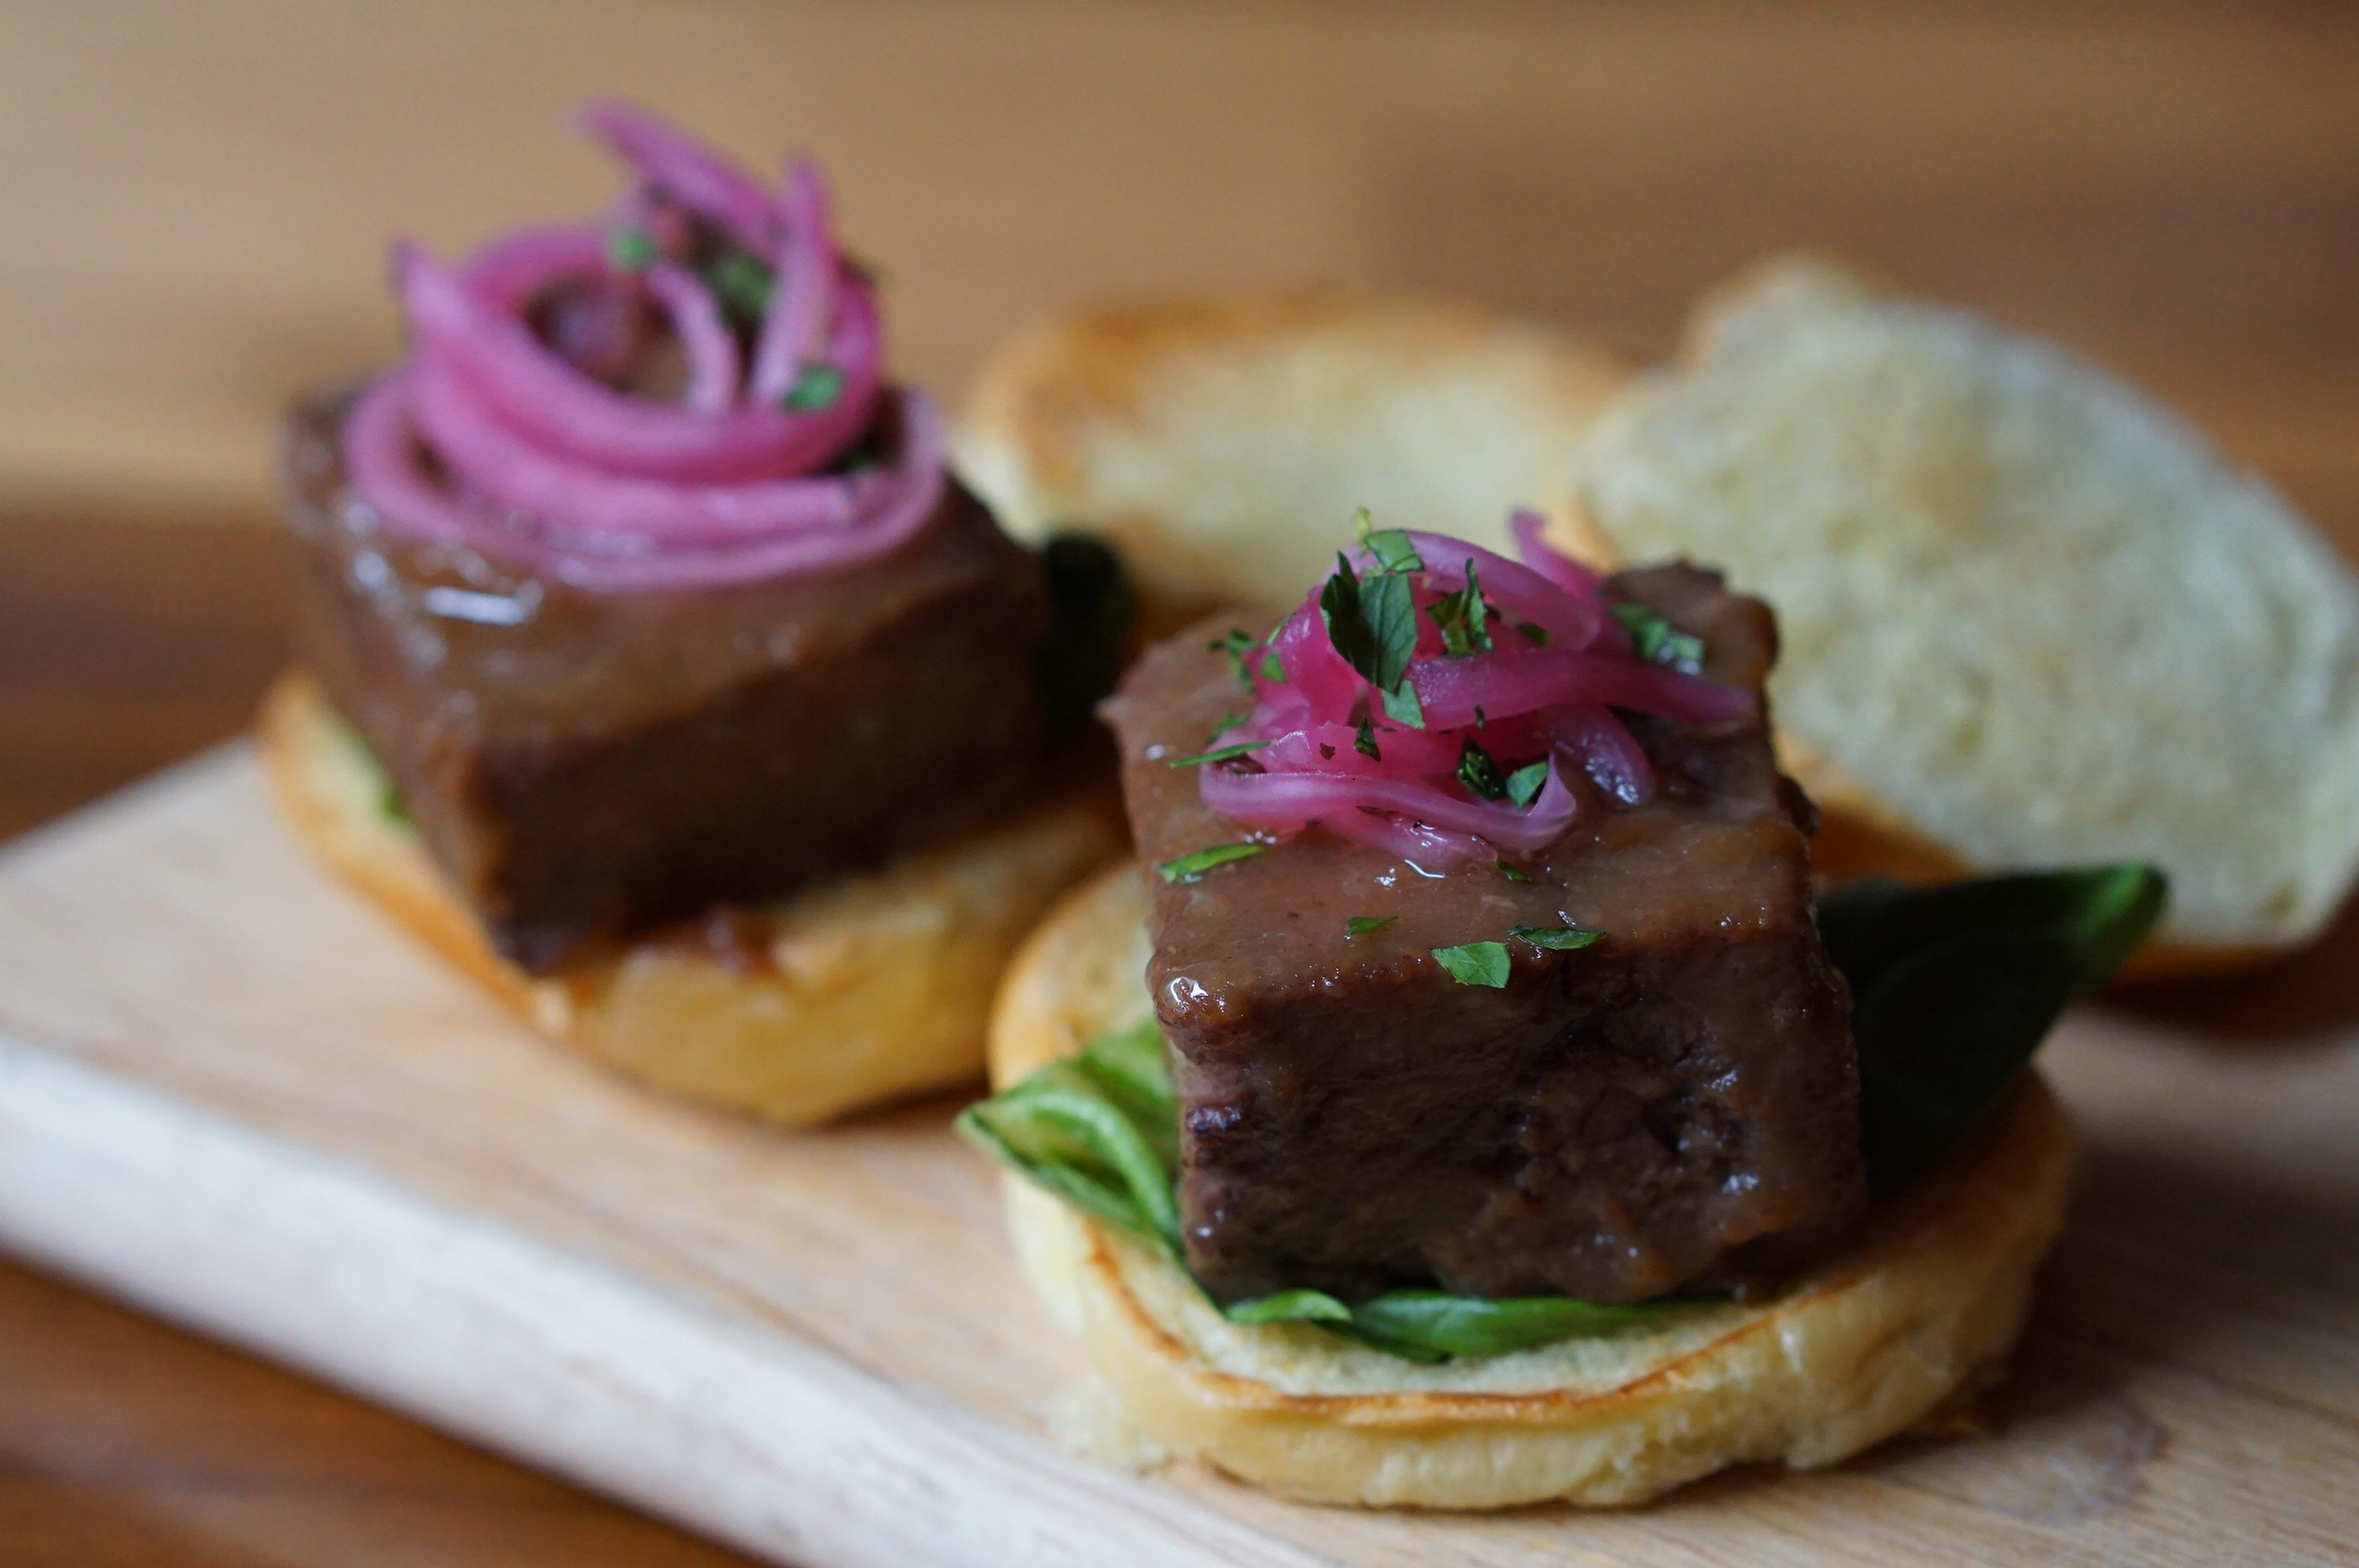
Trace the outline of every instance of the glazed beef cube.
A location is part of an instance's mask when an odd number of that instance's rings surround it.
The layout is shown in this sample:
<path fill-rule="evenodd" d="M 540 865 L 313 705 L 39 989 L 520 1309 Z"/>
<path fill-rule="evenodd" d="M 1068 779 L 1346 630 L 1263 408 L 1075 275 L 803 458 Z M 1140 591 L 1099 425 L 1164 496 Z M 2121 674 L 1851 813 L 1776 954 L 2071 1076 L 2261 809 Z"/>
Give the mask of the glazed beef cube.
<path fill-rule="evenodd" d="M 1182 1108 L 1180 1213 L 1188 1266 L 1223 1301 L 1308 1285 L 1353 1299 L 1415 1282 L 1485 1295 L 1560 1293 L 1598 1302 L 1630 1302 L 1685 1287 L 1725 1286 L 1797 1260 L 1840 1235 L 1865 1205 L 1848 991 L 1825 956 L 1813 921 L 1802 796 L 1777 773 L 1762 718 L 1692 727 L 1631 717 L 1661 781 L 1655 800 L 1632 809 L 1587 790 L 1575 824 L 1553 846 L 1520 860 L 1528 883 L 1483 864 L 1441 875 L 1314 829 L 1188 882 L 1153 884 L 1151 986 Z M 1236 622 L 1220 619 L 1151 651 L 1106 708 L 1121 743 L 1127 800 L 1147 866 L 1245 834 L 1200 804 L 1196 773 L 1166 761 L 1199 750 L 1241 692 L 1209 642 Z M 1724 592 L 1716 575 L 1678 565 L 1620 575 L 1609 586 L 1707 641 L 1707 676 L 1758 691 L 1775 652 L 1767 608 Z M 1586 949 L 1549 952 L 1511 941 L 1512 977 L 1503 991 L 1457 983 L 1429 950 L 1502 937 L 1514 926 L 1568 925 L 1605 933 Z M 1395 916 L 1381 931 L 1347 938 L 1351 916 Z"/>
<path fill-rule="evenodd" d="M 291 522 L 297 550 L 298 652 L 394 780 L 401 803 L 502 954 L 534 972 L 722 903 L 766 899 L 983 822 L 1029 784 L 1043 729 L 1033 664 L 1050 612 L 1037 559 L 1004 538 L 981 506 L 954 483 L 922 533 L 887 557 L 841 571 L 702 592 L 594 596 L 513 572 L 467 551 L 408 545 L 384 536 L 345 487 L 337 439 L 342 404 L 305 408 L 290 426 Z"/>

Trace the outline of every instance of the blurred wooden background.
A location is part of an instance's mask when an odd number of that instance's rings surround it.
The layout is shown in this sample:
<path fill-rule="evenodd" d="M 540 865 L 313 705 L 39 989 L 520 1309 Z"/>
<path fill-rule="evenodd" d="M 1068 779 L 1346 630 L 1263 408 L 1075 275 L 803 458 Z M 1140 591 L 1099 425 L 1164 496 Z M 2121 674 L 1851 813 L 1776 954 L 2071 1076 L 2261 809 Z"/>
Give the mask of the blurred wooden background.
<path fill-rule="evenodd" d="M 2359 17 L 2339 6 L 1444 4 L 788 4 L 783 0 L 387 0 L 376 3 L 0 3 L 0 836 L 19 830 L 237 727 L 278 654 L 270 468 L 272 421 L 291 392 L 365 368 L 395 344 L 382 248 L 394 230 L 457 253 L 519 218 L 590 210 L 612 189 L 610 167 L 564 124 L 572 104 L 615 92 L 678 116 L 760 166 L 806 146 L 834 172 L 851 241 L 885 263 L 894 357 L 953 395 L 992 340 L 1025 318 L 1083 294 L 1314 278 L 1465 291 L 1582 327 L 1637 359 L 1665 354 L 1695 292 L 1765 251 L 1810 245 L 2058 339 L 2155 390 L 2273 478 L 2348 546 L 2359 544 Z M 0 1563 L 686 1563 L 720 1554 L 402 1423 L 40 1277 L 0 1266 Z"/>

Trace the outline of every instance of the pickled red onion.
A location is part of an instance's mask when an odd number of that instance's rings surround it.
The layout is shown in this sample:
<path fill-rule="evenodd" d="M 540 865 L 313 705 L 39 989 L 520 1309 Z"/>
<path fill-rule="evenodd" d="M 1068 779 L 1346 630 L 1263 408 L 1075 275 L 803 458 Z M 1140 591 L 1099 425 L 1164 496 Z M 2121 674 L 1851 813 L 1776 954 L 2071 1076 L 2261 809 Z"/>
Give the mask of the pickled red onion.
<path fill-rule="evenodd" d="M 628 106 L 607 101 L 586 107 L 579 114 L 582 124 L 638 171 L 643 180 L 728 230 L 745 248 L 766 255 L 774 244 L 777 217 L 771 198 L 759 183 L 674 128 Z"/>
<path fill-rule="evenodd" d="M 584 121 L 635 167 L 640 182 L 616 210 L 620 230 L 589 224 L 537 225 L 493 243 L 457 271 L 410 245 L 395 247 L 395 274 L 415 340 L 411 359 L 368 390 L 347 415 L 343 448 L 353 491 L 395 536 L 460 546 L 594 593 L 710 588 L 793 572 L 828 570 L 873 557 L 908 540 L 933 511 L 946 484 L 940 421 L 925 399 L 905 393 L 887 425 L 878 317 L 872 287 L 837 251 L 826 186 L 813 167 L 798 162 L 779 197 L 663 124 L 618 105 L 590 108 Z M 560 343 L 611 376 L 607 344 L 627 355 L 647 304 L 659 309 L 687 363 L 686 386 L 674 404 L 622 392 L 567 357 Z M 587 337 L 549 325 L 558 342 L 544 342 L 530 313 L 561 284 L 594 327 Z M 898 441 L 881 461 L 830 470 L 857 442 L 897 425 Z M 776 406 L 815 366 L 831 373 L 809 407 Z M 763 317 L 751 343 L 730 323 L 752 309 Z M 768 289 L 767 309 L 745 304 L 747 289 Z"/>
<path fill-rule="evenodd" d="M 859 524 L 849 528 L 811 528 L 756 536 L 732 542 L 673 546 L 628 534 L 586 540 L 451 486 L 427 473 L 410 402 L 414 371 L 405 367 L 373 384 L 355 403 L 344 423 L 344 455 L 354 492 L 393 533 L 421 542 L 467 549 L 594 594 L 705 590 L 796 572 L 834 570 L 885 554 L 913 537 L 938 506 L 945 487 L 946 450 L 940 416 L 921 392 L 901 395 L 901 446 L 888 469 L 846 476 Z"/>
<path fill-rule="evenodd" d="M 805 159 L 797 159 L 789 172 L 784 209 L 788 237 L 756 353 L 752 384 L 753 398 L 766 405 L 775 403 L 794 389 L 804 366 L 818 358 L 824 347 L 822 337 L 832 302 L 831 286 L 837 268 L 827 192 L 817 170 Z"/>
<path fill-rule="evenodd" d="M 1210 809 L 1263 830 L 1285 833 L 1315 827 L 1399 855 L 1445 865 L 1543 849 L 1570 827 L 1581 807 L 1564 774 L 1578 768 L 1608 800 L 1633 806 L 1652 797 L 1657 784 L 1645 752 L 1614 709 L 1635 710 L 1687 724 L 1728 723 L 1754 710 L 1751 693 L 1639 659 L 1606 602 L 1601 577 L 1546 545 L 1535 514 L 1517 513 L 1512 522 L 1523 562 L 1443 535 L 1406 531 L 1418 561 L 1407 567 L 1418 634 L 1401 684 L 1417 698 L 1415 719 L 1391 717 L 1382 695 L 1338 649 L 1314 592 L 1267 639 L 1278 668 L 1269 673 L 1258 653 L 1245 656 L 1256 707 L 1213 743 L 1254 743 L 1244 759 L 1202 766 L 1198 790 Z M 1445 647 L 1442 599 L 1466 590 L 1471 575 L 1486 608 L 1481 632 L 1456 631 Z M 1509 791 L 1507 775 L 1544 765 L 1537 788 Z M 1362 571 L 1385 571 L 1373 542 L 1355 553 Z"/>

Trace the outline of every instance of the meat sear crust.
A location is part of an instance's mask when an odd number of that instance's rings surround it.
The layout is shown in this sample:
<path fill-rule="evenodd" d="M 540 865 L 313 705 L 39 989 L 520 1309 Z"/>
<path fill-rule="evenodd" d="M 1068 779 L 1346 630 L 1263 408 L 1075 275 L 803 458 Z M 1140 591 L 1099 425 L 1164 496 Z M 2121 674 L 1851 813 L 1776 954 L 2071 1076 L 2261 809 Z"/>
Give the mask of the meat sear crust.
<path fill-rule="evenodd" d="M 390 540 L 346 487 L 337 437 L 344 404 L 326 400 L 299 409 L 289 425 L 290 523 L 296 551 L 297 651 L 394 780 L 403 808 L 505 957 L 532 972 L 554 971 L 600 943 L 627 939 L 725 903 L 764 900 L 983 823 L 1026 789 L 1038 765 L 1043 727 L 1033 664 L 1049 619 L 1049 594 L 1037 559 L 1004 538 L 983 508 L 954 481 L 921 534 L 885 558 L 839 571 L 694 592 L 593 596 L 456 551 Z"/>
<path fill-rule="evenodd" d="M 1191 880 L 1163 885 L 1154 865 L 1247 833 L 1201 805 L 1196 771 L 1167 761 L 1197 752 L 1244 694 L 1210 642 L 1239 622 L 1221 618 L 1152 649 L 1104 709 L 1120 740 L 1127 802 L 1152 892 L 1150 983 L 1182 1109 L 1180 1198 L 1187 1266 L 1223 1302 L 1308 1286 L 1357 1300 L 1392 1287 L 1426 1283 L 1478 1295 L 1562 1294 L 1598 1302 L 1630 1302 L 1685 1288 L 1727 1288 L 1836 1242 L 1865 1206 L 1848 990 L 1824 953 L 1812 916 L 1806 801 L 1775 769 L 1765 716 L 1702 726 L 1631 718 L 1662 785 L 1646 807 L 1613 804 L 1584 778 L 1575 825 L 1550 848 L 1517 861 L 1529 883 L 1482 865 L 1436 876 L 1392 855 L 1313 830 Z M 1708 676 L 1759 692 L 1775 653 L 1774 620 L 1761 602 L 1727 592 L 1716 575 L 1678 564 L 1620 574 L 1608 586 L 1706 641 Z M 1430 954 L 1431 948 L 1505 939 L 1511 927 L 1570 925 L 1605 933 L 1588 948 L 1555 952 L 1511 941 L 1512 976 L 1503 991 L 1457 983 Z M 1352 916 L 1395 917 L 1379 931 L 1347 937 Z"/>

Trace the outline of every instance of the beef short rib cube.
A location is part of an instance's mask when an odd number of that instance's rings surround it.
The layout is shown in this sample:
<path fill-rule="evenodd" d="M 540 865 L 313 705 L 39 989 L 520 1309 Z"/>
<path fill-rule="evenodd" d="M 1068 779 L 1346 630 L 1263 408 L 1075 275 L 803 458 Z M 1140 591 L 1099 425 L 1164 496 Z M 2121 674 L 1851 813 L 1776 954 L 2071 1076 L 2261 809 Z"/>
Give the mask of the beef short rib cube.
<path fill-rule="evenodd" d="M 337 440 L 340 404 L 303 409 L 288 432 L 298 590 L 298 651 L 395 782 L 401 803 L 502 954 L 535 972 L 723 902 L 765 899 L 982 822 L 1028 785 L 1042 734 L 1033 662 L 1050 613 L 1042 570 L 955 481 L 919 536 L 886 557 L 843 570 L 700 592 L 596 596 L 521 575 L 465 551 L 409 545 L 385 536 L 345 488 Z"/>
<path fill-rule="evenodd" d="M 1778 773 L 1759 717 L 1709 726 L 1631 719 L 1661 779 L 1656 799 L 1637 809 L 1608 802 L 1581 779 L 1581 812 L 1555 845 L 1519 860 L 1528 883 L 1483 865 L 1435 876 L 1395 856 L 1312 830 L 1193 880 L 1153 886 L 1150 984 L 1170 1053 L 1182 1116 L 1180 1204 L 1186 1260 L 1199 1281 L 1223 1301 L 1308 1285 L 1353 1299 L 1416 1282 L 1481 1295 L 1559 1294 L 1609 1303 L 1732 1282 L 1799 1259 L 1854 1222 L 1865 1201 L 1848 993 L 1814 927 L 1801 796 Z M 1148 866 L 1245 834 L 1200 804 L 1196 772 L 1166 761 L 1199 750 L 1241 694 L 1228 665 L 1206 643 L 1236 623 L 1222 619 L 1151 651 L 1106 709 L 1120 736 L 1128 808 Z M 1724 592 L 1716 575 L 1678 565 L 1622 575 L 1608 585 L 1706 640 L 1708 676 L 1759 691 L 1775 651 L 1767 608 Z M 1516 941 L 1505 990 L 1458 984 L 1429 950 L 1503 937 L 1512 927 L 1569 926 L 1605 933 L 1586 949 L 1548 952 Z M 1352 916 L 1395 917 L 1379 931 L 1347 938 Z"/>

